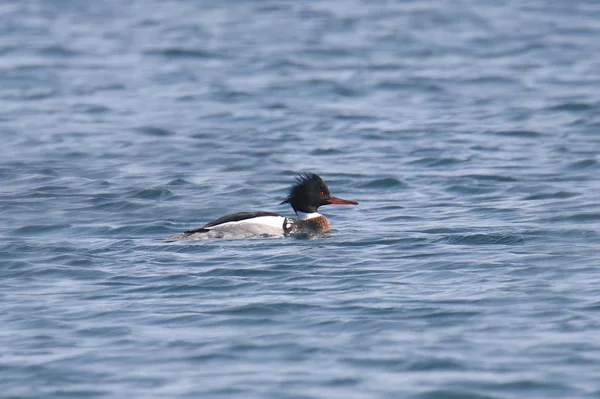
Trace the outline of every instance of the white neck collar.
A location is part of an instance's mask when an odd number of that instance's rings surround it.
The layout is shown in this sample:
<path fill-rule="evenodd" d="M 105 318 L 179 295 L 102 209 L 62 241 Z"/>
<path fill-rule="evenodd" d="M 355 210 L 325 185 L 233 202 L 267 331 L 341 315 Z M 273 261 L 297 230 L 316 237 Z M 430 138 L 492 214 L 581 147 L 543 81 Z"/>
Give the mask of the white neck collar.
<path fill-rule="evenodd" d="M 323 216 L 320 213 L 316 212 L 311 213 L 307 213 L 299 211 L 296 211 L 296 213 L 298 217 L 300 220 L 305 220 L 319 217 Z"/>

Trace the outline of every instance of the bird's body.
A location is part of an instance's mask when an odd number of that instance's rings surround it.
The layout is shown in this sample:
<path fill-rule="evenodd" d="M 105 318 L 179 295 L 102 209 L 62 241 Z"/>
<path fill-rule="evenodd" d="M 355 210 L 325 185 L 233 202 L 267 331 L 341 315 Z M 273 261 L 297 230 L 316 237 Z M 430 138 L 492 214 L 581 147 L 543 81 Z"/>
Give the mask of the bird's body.
<path fill-rule="evenodd" d="M 317 174 L 303 174 L 298 177 L 297 182 L 291 189 L 289 194 L 283 203 L 289 203 L 297 214 L 298 218 L 289 218 L 273 212 L 242 212 L 230 214 L 217 219 L 200 227 L 169 238 L 168 240 L 189 240 L 207 238 L 239 238 L 265 236 L 312 235 L 329 232 L 331 228 L 328 218 L 316 211 L 320 206 L 330 204 L 357 204 L 357 202 L 341 199 L 331 195 L 325 182 Z"/>

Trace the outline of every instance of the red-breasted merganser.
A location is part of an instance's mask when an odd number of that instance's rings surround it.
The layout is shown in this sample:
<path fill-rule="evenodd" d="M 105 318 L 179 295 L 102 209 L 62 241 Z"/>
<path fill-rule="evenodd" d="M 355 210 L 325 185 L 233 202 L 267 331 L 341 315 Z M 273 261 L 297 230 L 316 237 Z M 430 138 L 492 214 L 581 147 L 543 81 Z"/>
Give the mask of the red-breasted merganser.
<path fill-rule="evenodd" d="M 306 173 L 298 176 L 296 184 L 291 188 L 289 194 L 281 204 L 289 203 L 299 218 L 287 218 L 276 213 L 263 211 L 253 212 L 242 212 L 226 215 L 200 227 L 169 238 L 166 240 L 184 240 L 208 238 L 238 238 L 256 236 L 311 235 L 329 232 L 331 227 L 328 219 L 317 211 L 320 206 L 331 204 L 350 204 L 355 205 L 359 202 L 342 199 L 331 195 L 327 186 L 321 177 L 313 173 Z"/>

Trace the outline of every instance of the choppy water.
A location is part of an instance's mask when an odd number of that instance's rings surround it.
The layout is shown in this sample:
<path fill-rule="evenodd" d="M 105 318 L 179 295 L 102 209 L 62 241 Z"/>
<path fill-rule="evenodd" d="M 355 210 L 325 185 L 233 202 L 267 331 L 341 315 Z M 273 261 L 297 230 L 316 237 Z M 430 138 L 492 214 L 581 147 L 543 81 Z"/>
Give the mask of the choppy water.
<path fill-rule="evenodd" d="M 600 4 L 595 1 L 274 1 L 169 1 L 97 2 L 17 0 L 0 3 L 0 393 L 9 398 L 119 397 L 256 398 L 600 398 Z M 166 243 L 159 240 L 233 211 L 266 210 L 292 214 L 281 202 L 296 172 L 320 172 L 335 195 L 360 201 L 359 207 L 323 207 L 333 226 L 332 234 L 316 239 L 267 239 Z"/>

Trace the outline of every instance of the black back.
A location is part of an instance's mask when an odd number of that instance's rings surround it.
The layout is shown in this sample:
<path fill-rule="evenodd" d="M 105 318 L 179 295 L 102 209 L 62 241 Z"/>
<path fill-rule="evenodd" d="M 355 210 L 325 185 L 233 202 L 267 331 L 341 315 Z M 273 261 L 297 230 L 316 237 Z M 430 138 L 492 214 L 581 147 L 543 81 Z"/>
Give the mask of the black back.
<path fill-rule="evenodd" d="M 260 211 L 256 212 L 240 212 L 232 214 L 226 215 L 208 223 L 201 227 L 186 231 L 185 230 L 185 234 L 189 234 L 205 232 L 209 231 L 208 228 L 216 226 L 222 224 L 230 222 L 235 222 L 239 221 L 253 218 L 257 217 L 270 216 L 282 216 L 278 214 L 273 212 Z"/>

